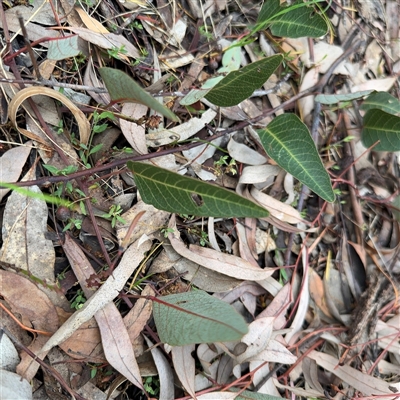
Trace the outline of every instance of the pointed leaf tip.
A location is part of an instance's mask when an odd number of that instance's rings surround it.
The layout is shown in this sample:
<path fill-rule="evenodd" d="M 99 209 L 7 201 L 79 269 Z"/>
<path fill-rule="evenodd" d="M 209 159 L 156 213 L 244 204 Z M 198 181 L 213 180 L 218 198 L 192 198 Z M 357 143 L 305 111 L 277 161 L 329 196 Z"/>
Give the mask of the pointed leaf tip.
<path fill-rule="evenodd" d="M 171 110 L 160 103 L 147 92 L 143 89 L 130 77 L 125 73 L 119 70 L 111 68 L 104 67 L 100 69 L 100 74 L 110 95 L 112 100 L 120 100 L 126 102 L 133 102 L 143 104 L 156 111 L 173 121 L 179 122 L 179 119 Z"/>
<path fill-rule="evenodd" d="M 262 145 L 269 156 L 280 166 L 326 201 L 331 202 L 335 201 L 335 195 L 332 188 L 329 176 L 319 156 L 317 149 L 305 124 L 295 114 L 284 114 L 277 117 L 265 128 L 257 131 L 260 137 Z"/>
<path fill-rule="evenodd" d="M 172 172 L 152 165 L 139 162 L 128 162 L 128 167 L 132 170 L 136 184 L 144 202 L 152 205 L 158 209 L 176 213 L 208 217 L 247 217 L 260 218 L 267 217 L 269 214 L 266 209 L 235 193 L 226 189 Z"/>

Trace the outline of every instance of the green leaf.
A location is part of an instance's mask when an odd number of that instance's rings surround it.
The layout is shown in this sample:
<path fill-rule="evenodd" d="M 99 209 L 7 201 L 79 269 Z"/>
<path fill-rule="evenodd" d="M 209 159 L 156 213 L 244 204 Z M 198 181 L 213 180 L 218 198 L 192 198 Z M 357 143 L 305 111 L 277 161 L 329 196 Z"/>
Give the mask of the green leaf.
<path fill-rule="evenodd" d="M 362 141 L 365 147 L 369 147 L 379 140 L 380 142 L 372 149 L 375 151 L 400 151 L 400 117 L 387 113 L 379 109 L 369 109 L 364 116 L 364 125 L 361 136 Z"/>
<path fill-rule="evenodd" d="M 100 74 L 110 95 L 112 100 L 117 100 L 123 102 L 133 102 L 143 104 L 167 117 L 173 121 L 179 121 L 179 118 L 169 109 L 161 104 L 137 84 L 133 79 L 123 72 L 116 69 L 103 67 L 105 68 L 100 68 Z"/>
<path fill-rule="evenodd" d="M 326 201 L 330 202 L 334 201 L 335 197 L 331 184 L 329 176 L 323 165 L 318 153 L 317 149 L 305 124 L 294 114 L 284 114 L 277 117 L 265 128 L 257 131 L 260 137 L 262 145 L 267 153 L 276 163 Z"/>
<path fill-rule="evenodd" d="M 247 399 L 256 400 L 282 400 L 282 397 L 278 397 L 267 394 L 260 393 L 256 393 L 245 390 L 240 395 L 235 398 L 235 400 L 249 400 Z M 233 392 L 237 392 L 239 390 L 235 388 L 230 388 L 229 390 Z"/>
<path fill-rule="evenodd" d="M 241 315 L 230 305 L 223 301 L 213 297 L 202 291 L 194 291 L 186 293 L 164 296 L 159 299 L 166 303 L 153 302 L 153 314 L 157 329 L 161 342 L 174 346 L 183 346 L 188 344 L 203 343 L 210 343 L 240 340 L 248 331 L 247 324 Z"/>
<path fill-rule="evenodd" d="M 256 25 L 263 26 L 271 24 L 271 33 L 276 36 L 293 38 L 306 37 L 318 37 L 323 36 L 327 33 L 328 29 L 327 23 L 321 15 L 316 13 L 313 7 L 311 7 L 301 1 L 286 7 L 280 7 L 280 0 L 266 0 L 262 8 Z"/>
<path fill-rule="evenodd" d="M 183 176 L 167 170 L 148 164 L 137 162 L 128 162 L 128 166 L 133 172 L 135 181 L 144 202 L 152 205 L 158 209 L 176 213 L 207 217 L 211 216 L 218 217 L 250 217 L 259 218 L 268 216 L 269 214 L 267 210 L 229 190 L 191 178 Z"/>
<path fill-rule="evenodd" d="M 341 102 L 350 101 L 358 99 L 363 97 L 373 92 L 375 90 L 364 90 L 366 91 L 362 91 L 354 93 L 342 94 L 338 94 L 330 95 L 320 94 L 315 97 L 315 101 L 319 102 L 320 103 L 329 105 L 334 104 Z"/>
<path fill-rule="evenodd" d="M 252 63 L 236 71 L 231 72 L 223 79 L 214 86 L 207 94 L 205 98 L 217 106 L 226 107 L 233 106 L 248 98 L 255 90 L 262 86 L 280 64 L 283 58 L 282 55 L 275 55 Z"/>
<path fill-rule="evenodd" d="M 369 96 L 364 102 L 360 108 L 365 111 L 373 109 L 379 109 L 386 112 L 390 114 L 400 114 L 400 101 L 396 98 L 385 92 L 378 92 Z"/>
<path fill-rule="evenodd" d="M 78 41 L 78 35 L 73 35 L 75 36 L 70 36 L 65 38 L 61 38 L 56 40 L 51 40 L 49 43 L 48 51 L 47 55 L 48 59 L 59 61 L 68 58 L 77 56 L 80 52 Z"/>

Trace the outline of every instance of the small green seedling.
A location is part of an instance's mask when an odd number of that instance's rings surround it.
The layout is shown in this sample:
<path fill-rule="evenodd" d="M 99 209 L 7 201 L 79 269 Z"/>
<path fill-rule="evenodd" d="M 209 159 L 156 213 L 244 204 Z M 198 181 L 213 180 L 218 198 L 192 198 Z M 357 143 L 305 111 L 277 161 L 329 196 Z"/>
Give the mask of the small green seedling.
<path fill-rule="evenodd" d="M 123 210 L 120 205 L 112 205 L 108 213 L 102 215 L 102 218 L 109 219 L 111 219 L 111 224 L 112 228 L 114 228 L 116 224 L 117 221 L 122 222 L 120 223 L 126 224 L 126 222 L 120 215 L 123 211 Z"/>

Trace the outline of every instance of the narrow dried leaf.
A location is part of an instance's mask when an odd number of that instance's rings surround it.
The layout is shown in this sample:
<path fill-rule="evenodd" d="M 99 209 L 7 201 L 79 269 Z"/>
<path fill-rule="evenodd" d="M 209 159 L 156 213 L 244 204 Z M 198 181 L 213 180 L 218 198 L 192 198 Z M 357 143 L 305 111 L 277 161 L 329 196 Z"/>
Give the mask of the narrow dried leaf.
<path fill-rule="evenodd" d="M 141 389 L 143 389 L 140 372 L 135 357 L 131 341 L 126 327 L 118 309 L 114 303 L 110 302 L 94 314 L 100 330 L 104 353 L 107 360 L 113 367 L 128 379 L 135 385 Z M 97 272 L 91 267 L 89 262 L 82 251 L 69 236 L 67 236 L 63 245 L 64 250 L 78 279 L 78 280 L 88 300 L 95 295 L 94 291 L 87 286 L 86 281 Z"/>
<path fill-rule="evenodd" d="M 252 149 L 244 144 L 236 142 L 232 137 L 228 144 L 227 149 L 231 157 L 237 161 L 245 164 L 254 166 L 264 164 L 267 162 L 267 159 L 256 151 Z"/>
<path fill-rule="evenodd" d="M 117 296 L 133 272 L 138 266 L 142 260 L 145 252 L 149 250 L 150 246 L 149 242 L 144 243 L 137 248 L 137 241 L 128 248 L 124 254 L 118 266 L 113 273 L 97 291 L 84 305 L 80 310 L 75 312 L 55 333 L 40 351 L 39 355 L 42 355 L 68 338 L 85 322 L 94 316 L 96 312 L 100 310 Z"/>
<path fill-rule="evenodd" d="M 174 391 L 174 377 L 172 369 L 168 361 L 159 348 L 153 346 L 153 343 L 145 335 L 144 338 L 149 348 L 151 353 L 158 372 L 158 376 L 160 381 L 160 389 L 159 398 L 164 400 L 175 400 Z"/>
<path fill-rule="evenodd" d="M 280 201 L 258 190 L 253 186 L 250 193 L 256 202 L 266 207 L 270 212 L 272 216 L 284 222 L 295 224 L 299 223 L 304 221 L 299 211 L 292 207 L 291 205 L 283 203 Z"/>
<path fill-rule="evenodd" d="M 77 6 L 75 8 L 76 11 L 79 15 L 86 27 L 87 28 L 93 32 L 102 34 L 106 34 L 110 33 L 101 23 L 92 17 L 88 15 L 86 11 L 81 8 Z"/>
<path fill-rule="evenodd" d="M 111 302 L 102 309 L 96 312 L 95 317 L 100 330 L 104 353 L 109 364 L 124 376 L 137 387 L 144 390 L 141 377 L 140 371 L 136 360 L 131 342 L 123 320 L 118 309 L 116 308 L 115 304 Z"/>
<path fill-rule="evenodd" d="M 316 361 L 319 366 L 332 373 L 348 384 L 356 390 L 360 392 L 365 396 L 394 395 L 394 393 L 389 388 L 392 384 L 381 379 L 369 375 L 347 365 L 340 365 L 339 360 L 332 356 L 326 353 L 322 353 L 314 350 L 308 354 L 308 357 Z"/>
<path fill-rule="evenodd" d="M 181 346 L 173 347 L 171 352 L 174 369 L 180 381 L 187 392 L 195 399 L 195 360 L 191 354 L 195 349 L 195 345 L 187 345 L 185 346 Z"/>
<path fill-rule="evenodd" d="M 168 227 L 174 229 L 174 233 L 170 233 L 168 237 L 174 250 L 182 256 L 207 268 L 220 273 L 239 279 L 254 281 L 265 279 L 271 276 L 273 272 L 272 270 L 265 270 L 258 268 L 238 257 L 216 251 L 212 249 L 208 249 L 198 246 L 192 246 L 188 249 L 184 243 L 176 236 L 175 217 L 172 216 Z"/>
<path fill-rule="evenodd" d="M 127 40 L 124 36 L 111 33 L 100 33 L 91 31 L 90 29 L 74 27 L 68 27 L 68 29 L 75 33 L 79 35 L 80 38 L 100 47 L 106 49 L 120 49 L 123 45 L 126 52 L 124 54 L 132 58 L 137 59 L 141 58 L 141 54 L 132 43 Z"/>

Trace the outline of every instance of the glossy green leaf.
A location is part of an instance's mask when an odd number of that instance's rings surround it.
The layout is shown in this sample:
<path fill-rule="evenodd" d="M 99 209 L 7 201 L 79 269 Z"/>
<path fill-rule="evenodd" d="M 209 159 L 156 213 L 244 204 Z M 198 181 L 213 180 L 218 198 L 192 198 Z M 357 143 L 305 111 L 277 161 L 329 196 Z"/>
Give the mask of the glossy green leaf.
<path fill-rule="evenodd" d="M 248 98 L 254 91 L 259 88 L 265 83 L 282 61 L 282 55 L 274 55 L 274 56 L 263 59 L 250 64 L 236 71 L 231 72 L 213 87 L 207 94 L 205 98 L 217 106 L 226 107 L 233 106 Z"/>
<path fill-rule="evenodd" d="M 277 117 L 265 128 L 257 131 L 260 137 L 262 145 L 267 153 L 276 163 L 293 176 L 326 201 L 330 202 L 334 201 L 335 197 L 331 184 L 329 176 L 323 165 L 318 153 L 317 149 L 305 124 L 295 114 L 284 114 Z"/>
<path fill-rule="evenodd" d="M 396 98 L 389 94 L 385 92 L 378 92 L 369 96 L 362 104 L 361 109 L 366 111 L 373 109 L 379 109 L 390 114 L 400 114 L 400 101 Z"/>
<path fill-rule="evenodd" d="M 322 16 L 316 13 L 314 8 L 301 1 L 297 2 L 286 7 L 280 7 L 280 0 L 266 0 L 260 12 L 257 22 L 257 26 L 263 26 L 270 25 L 272 34 L 276 36 L 293 38 L 306 37 L 318 37 L 323 36 L 327 33 L 328 29 L 327 23 Z"/>
<path fill-rule="evenodd" d="M 374 147 L 374 151 L 400 151 L 400 117 L 390 114 L 379 109 L 369 109 L 364 116 L 364 125 L 361 136 L 362 141 L 365 147 L 370 147 L 379 140 L 380 142 Z"/>
<path fill-rule="evenodd" d="M 109 68 L 103 67 L 105 68 L 100 68 L 100 74 L 110 95 L 112 100 L 123 102 L 133 102 L 143 104 L 165 116 L 173 121 L 179 121 L 179 118 L 169 109 L 161 104 L 137 84 L 133 79 L 123 72 L 117 69 Z"/>
<path fill-rule="evenodd" d="M 248 331 L 248 327 L 242 316 L 229 304 L 209 295 L 203 291 L 193 291 L 187 293 L 175 294 L 161 297 L 160 300 L 168 304 L 153 302 L 153 314 L 157 329 L 161 342 L 174 346 L 183 346 L 188 344 L 203 343 L 210 343 L 240 340 Z"/>
<path fill-rule="evenodd" d="M 322 104 L 326 104 L 328 105 L 335 104 L 341 102 L 350 101 L 358 99 L 368 95 L 374 91 L 375 90 L 364 90 L 366 91 L 355 92 L 357 93 L 340 94 L 336 94 L 330 95 L 320 94 L 315 97 L 315 101 L 316 101 Z"/>
<path fill-rule="evenodd" d="M 211 216 L 216 217 L 251 217 L 258 218 L 265 217 L 269 215 L 268 211 L 256 204 L 244 198 L 229 190 L 172 172 L 152 165 L 138 162 L 128 162 L 128 167 L 133 171 L 135 182 L 145 203 L 151 204 L 158 209 L 176 213 L 207 217 Z"/>

